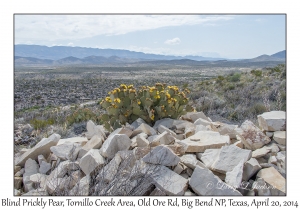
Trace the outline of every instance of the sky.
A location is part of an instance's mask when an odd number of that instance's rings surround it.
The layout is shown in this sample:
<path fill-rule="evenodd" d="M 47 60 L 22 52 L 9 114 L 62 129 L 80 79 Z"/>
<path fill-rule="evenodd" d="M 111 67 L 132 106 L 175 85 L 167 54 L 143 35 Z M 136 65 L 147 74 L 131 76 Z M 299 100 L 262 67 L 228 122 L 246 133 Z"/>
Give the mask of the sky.
<path fill-rule="evenodd" d="M 179 55 L 181 56 L 192 55 L 233 59 L 248 58 L 253 58 L 263 54 L 270 55 L 286 49 L 286 15 L 192 15 L 187 15 L 14 15 L 15 44 L 32 44 L 50 46 L 74 46 L 107 49 L 123 49 L 140 52 L 167 55 Z"/>

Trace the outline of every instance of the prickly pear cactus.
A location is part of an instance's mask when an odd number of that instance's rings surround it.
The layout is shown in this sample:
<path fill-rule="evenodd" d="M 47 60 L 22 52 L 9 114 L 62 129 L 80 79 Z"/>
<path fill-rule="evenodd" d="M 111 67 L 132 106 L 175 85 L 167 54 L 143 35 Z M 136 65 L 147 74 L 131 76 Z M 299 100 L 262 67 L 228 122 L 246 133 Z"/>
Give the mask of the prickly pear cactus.
<path fill-rule="evenodd" d="M 126 122 L 131 123 L 140 117 L 148 123 L 153 124 L 154 122 L 163 118 L 171 118 L 176 119 L 180 116 L 195 109 L 188 104 L 188 99 L 186 96 L 190 91 L 186 89 L 181 92 L 177 86 L 166 86 L 165 84 L 157 83 L 153 87 L 143 86 L 139 89 L 135 89 L 134 85 L 129 85 L 121 84 L 119 88 L 116 88 L 108 93 L 108 96 L 101 101 L 100 106 L 106 110 L 106 114 L 103 114 L 100 118 L 107 129 L 114 129 L 126 123 Z"/>

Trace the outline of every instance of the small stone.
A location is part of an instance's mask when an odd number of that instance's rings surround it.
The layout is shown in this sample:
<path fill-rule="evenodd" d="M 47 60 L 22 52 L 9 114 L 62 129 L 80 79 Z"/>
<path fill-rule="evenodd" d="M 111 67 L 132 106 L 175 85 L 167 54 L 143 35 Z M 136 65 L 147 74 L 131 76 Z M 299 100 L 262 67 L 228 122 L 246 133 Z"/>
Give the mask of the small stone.
<path fill-rule="evenodd" d="M 139 134 L 136 136 L 136 141 L 137 147 L 148 147 L 150 143 L 149 142 L 148 140 Z"/>
<path fill-rule="evenodd" d="M 272 164 L 276 164 L 277 160 L 275 156 L 271 156 L 268 160 L 268 163 Z"/>
<path fill-rule="evenodd" d="M 200 118 L 198 119 L 194 122 L 194 125 L 200 125 L 204 126 L 211 125 L 211 122 L 208 121 Z"/>
<path fill-rule="evenodd" d="M 162 144 L 163 145 L 168 145 L 174 142 L 175 142 L 175 137 L 171 135 L 171 134 L 166 131 L 164 131 L 164 132 L 157 136 L 151 141 L 150 141 L 148 137 L 148 139 L 150 142 L 150 146 L 157 146 Z"/>
<path fill-rule="evenodd" d="M 282 145 L 286 145 L 286 131 L 277 131 L 275 132 L 274 133 L 274 137 L 273 135 L 274 142 L 275 140 L 278 144 Z"/>
<path fill-rule="evenodd" d="M 267 130 L 266 135 L 270 138 L 272 138 L 274 133 L 275 132 L 268 132 Z"/>
<path fill-rule="evenodd" d="M 198 160 L 196 159 L 196 155 L 192 154 L 185 154 L 187 155 L 183 155 L 181 158 L 180 156 L 180 160 L 183 164 L 192 169 L 196 169 L 195 168 L 197 165 L 203 167 L 205 167 L 205 165 Z"/>
<path fill-rule="evenodd" d="M 162 133 L 165 131 L 172 135 L 172 136 L 176 137 L 177 135 L 175 132 L 166 127 L 162 125 L 160 125 L 158 126 L 158 130 L 161 134 Z"/>
<path fill-rule="evenodd" d="M 51 169 L 51 164 L 44 161 L 42 161 L 40 165 L 39 172 L 39 173 L 43 174 L 47 174 Z"/>
<path fill-rule="evenodd" d="M 23 183 L 23 178 L 21 177 L 14 177 L 14 188 L 18 190 L 19 188 L 20 190 Z"/>
<path fill-rule="evenodd" d="M 137 135 L 137 134 L 144 133 L 145 133 L 150 136 L 152 135 L 156 135 L 157 134 L 155 130 L 147 124 L 143 123 L 139 126 L 139 127 L 134 130 L 131 136 L 131 138 Z"/>
<path fill-rule="evenodd" d="M 244 181 L 248 181 L 251 177 L 261 169 L 261 167 L 258 162 L 255 158 L 251 158 L 251 159 L 247 161 L 244 165 L 243 172 L 243 179 Z"/>
<path fill-rule="evenodd" d="M 78 154 L 78 158 L 82 158 L 90 149 L 99 149 L 101 147 L 104 140 L 103 137 L 97 136 L 99 135 L 94 135 L 85 145 L 80 148 L 82 149 L 80 149 Z"/>

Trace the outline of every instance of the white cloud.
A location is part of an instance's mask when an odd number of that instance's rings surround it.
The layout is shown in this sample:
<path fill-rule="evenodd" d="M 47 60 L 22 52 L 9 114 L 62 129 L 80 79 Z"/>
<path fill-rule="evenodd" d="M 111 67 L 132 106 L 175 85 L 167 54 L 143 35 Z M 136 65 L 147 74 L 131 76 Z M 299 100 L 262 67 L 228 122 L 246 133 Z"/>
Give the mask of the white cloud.
<path fill-rule="evenodd" d="M 66 45 L 69 46 L 74 46 L 74 43 L 72 42 L 70 42 Z"/>
<path fill-rule="evenodd" d="M 181 42 L 180 38 L 177 37 L 169 40 L 167 40 L 163 43 L 170 45 L 176 45 L 180 43 Z"/>
<path fill-rule="evenodd" d="M 219 15 L 221 16 L 213 15 L 15 15 L 15 38 L 17 42 L 24 42 L 30 39 L 31 41 L 42 40 L 53 41 L 66 39 L 73 40 L 87 38 L 99 35 L 115 35 L 124 34 L 136 31 L 149 30 L 163 27 L 174 26 L 204 24 L 212 24 L 221 21 L 231 20 L 235 16 L 227 15 Z"/>

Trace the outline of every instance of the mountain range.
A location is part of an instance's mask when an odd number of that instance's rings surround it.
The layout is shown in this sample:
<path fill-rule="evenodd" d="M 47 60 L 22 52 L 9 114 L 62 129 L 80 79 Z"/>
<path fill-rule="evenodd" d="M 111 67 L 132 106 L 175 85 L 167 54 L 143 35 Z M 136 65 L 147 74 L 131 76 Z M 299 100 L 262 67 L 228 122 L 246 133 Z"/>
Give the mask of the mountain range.
<path fill-rule="evenodd" d="M 270 61 L 285 62 L 286 51 L 284 50 L 271 55 L 261 55 L 255 58 L 250 59 L 230 60 L 222 58 L 213 58 L 198 56 L 172 56 L 152 54 L 148 54 L 140 52 L 136 52 L 127 50 L 111 49 L 103 49 L 79 47 L 57 46 L 50 47 L 37 45 L 15 45 L 14 56 L 15 65 L 71 65 L 82 64 L 86 65 L 91 64 L 119 64 L 132 63 L 151 64 L 155 63 L 172 64 L 196 64 L 200 62 L 207 61 L 213 62 L 218 61 L 223 62 L 230 61 L 247 62 L 259 62 Z"/>

